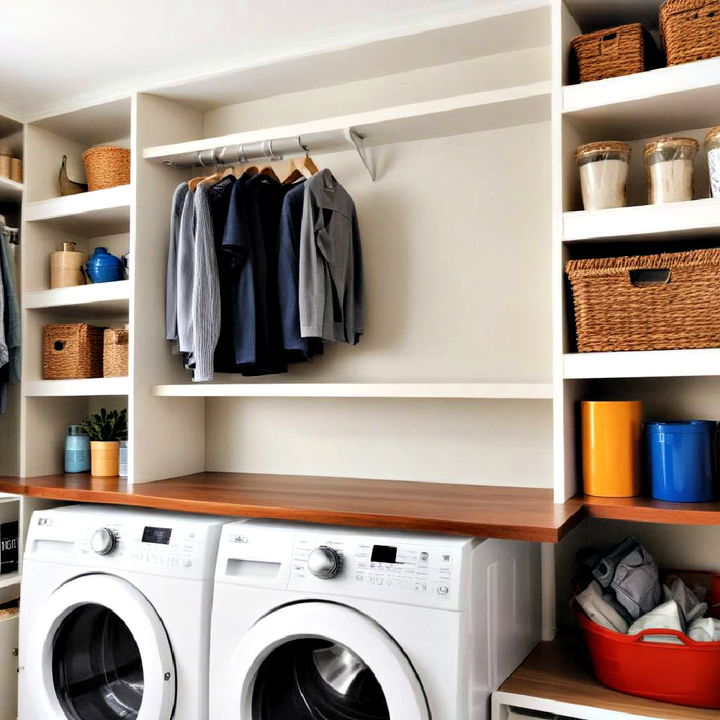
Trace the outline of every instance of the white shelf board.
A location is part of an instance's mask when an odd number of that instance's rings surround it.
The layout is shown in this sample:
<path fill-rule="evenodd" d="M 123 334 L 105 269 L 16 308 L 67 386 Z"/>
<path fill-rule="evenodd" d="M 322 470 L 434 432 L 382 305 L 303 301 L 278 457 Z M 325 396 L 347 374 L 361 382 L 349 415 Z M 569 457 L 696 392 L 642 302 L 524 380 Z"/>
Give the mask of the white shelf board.
<path fill-rule="evenodd" d="M 710 127 L 718 124 L 718 99 L 720 91 L 720 57 L 684 64 L 626 76 L 568 86 L 563 89 L 563 112 L 565 116 L 581 121 L 591 128 L 603 133 L 605 137 L 615 139 L 638 139 L 685 130 Z"/>
<path fill-rule="evenodd" d="M 20 572 L 12 572 L 0 576 L 0 590 L 21 583 L 21 576 Z"/>
<path fill-rule="evenodd" d="M 128 377 L 120 377 L 116 378 L 100 378 L 57 380 L 24 381 L 22 385 L 24 397 L 72 397 L 95 396 L 120 396 L 128 394 L 130 385 Z"/>
<path fill-rule="evenodd" d="M 720 235 L 720 199 L 704 199 L 685 202 L 627 207 L 596 211 L 566 212 L 563 216 L 563 238 L 565 242 L 589 240 L 609 240 L 621 238 L 625 239 L 653 241 L 659 239 L 695 238 L 710 235 Z"/>
<path fill-rule="evenodd" d="M 0 202 L 21 202 L 24 189 L 24 185 L 16 182 L 8 178 L 0 177 Z"/>
<path fill-rule="evenodd" d="M 552 383 L 209 383 L 203 384 L 157 385 L 153 389 L 153 395 L 164 397 L 247 397 L 354 398 L 480 399 L 510 399 L 543 400 L 552 399 Z"/>
<path fill-rule="evenodd" d="M 712 376 L 720 376 L 720 349 L 709 349 L 624 352 L 586 353 L 565 354 L 564 359 L 564 379 L 595 379 Z"/>
<path fill-rule="evenodd" d="M 351 128 L 365 137 L 365 145 L 372 146 L 461 134 L 496 128 L 528 124 L 549 120 L 551 82 L 539 82 L 533 84 L 474 93 L 301 123 L 293 125 L 257 130 L 169 145 L 146 148 L 143 152 L 144 159 L 182 164 L 193 164 L 199 151 L 271 140 L 277 141 L 299 137 L 315 153 L 338 151 L 352 147 L 345 136 L 345 130 Z"/>
<path fill-rule="evenodd" d="M 25 309 L 37 310 L 61 308 L 68 309 L 74 308 L 88 316 L 102 316 L 127 315 L 130 295 L 130 280 L 92 284 L 52 289 L 25 293 L 24 300 Z"/>
<path fill-rule="evenodd" d="M 83 237 L 95 237 L 125 232 L 129 232 L 130 209 L 132 194 L 132 185 L 125 185 L 117 187 L 24 204 L 23 219 L 32 222 L 49 222 L 59 229 Z"/>

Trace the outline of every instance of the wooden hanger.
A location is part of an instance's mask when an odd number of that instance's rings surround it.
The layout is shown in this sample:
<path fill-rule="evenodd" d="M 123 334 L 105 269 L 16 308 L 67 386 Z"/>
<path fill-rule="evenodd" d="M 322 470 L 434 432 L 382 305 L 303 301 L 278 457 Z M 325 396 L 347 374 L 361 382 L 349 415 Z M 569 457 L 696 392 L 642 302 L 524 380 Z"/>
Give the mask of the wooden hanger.
<path fill-rule="evenodd" d="M 211 152 L 216 172 L 215 172 L 209 176 L 205 175 L 195 177 L 188 181 L 188 186 L 190 191 L 195 191 L 198 185 L 202 182 L 207 181 L 211 183 L 219 181 L 222 176 L 222 172 L 219 170 L 217 161 L 215 157 L 214 148 Z M 207 167 L 202 159 L 202 151 L 198 155 L 198 162 L 203 168 Z"/>
<path fill-rule="evenodd" d="M 283 184 L 290 184 L 304 177 L 308 179 L 320 171 L 310 156 L 308 150 L 303 158 L 293 158 L 290 163 L 291 173 L 284 179 Z"/>

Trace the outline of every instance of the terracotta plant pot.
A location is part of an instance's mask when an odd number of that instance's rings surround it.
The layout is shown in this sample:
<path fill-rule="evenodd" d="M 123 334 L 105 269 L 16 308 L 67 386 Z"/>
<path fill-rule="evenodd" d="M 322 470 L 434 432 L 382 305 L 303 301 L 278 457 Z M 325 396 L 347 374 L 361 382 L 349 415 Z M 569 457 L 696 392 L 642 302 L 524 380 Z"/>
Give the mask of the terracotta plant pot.
<path fill-rule="evenodd" d="M 90 443 L 91 449 L 91 475 L 97 477 L 117 477 L 119 470 L 119 441 L 94 441 Z"/>

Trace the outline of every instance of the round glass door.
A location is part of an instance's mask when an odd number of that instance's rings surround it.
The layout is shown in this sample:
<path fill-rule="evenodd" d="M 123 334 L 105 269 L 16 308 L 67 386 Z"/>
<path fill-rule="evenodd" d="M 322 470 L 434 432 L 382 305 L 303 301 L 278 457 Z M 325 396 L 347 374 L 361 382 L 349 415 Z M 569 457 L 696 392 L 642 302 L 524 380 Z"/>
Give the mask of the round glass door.
<path fill-rule="evenodd" d="M 331 602 L 311 601 L 282 606 L 265 615 L 241 637 L 227 664 L 216 698 L 217 717 L 235 720 L 430 720 L 429 708 L 420 680 L 408 658 L 390 634 L 376 622 L 355 609 Z"/>
<path fill-rule="evenodd" d="M 100 574 L 92 574 L 74 578 L 58 588 L 48 597 L 33 620 L 24 654 L 24 685 L 34 690 L 28 702 L 37 717 L 46 720 L 171 720 L 174 711 L 176 695 L 176 673 L 172 651 L 164 624 L 147 598 L 132 584 L 118 577 Z"/>
<path fill-rule="evenodd" d="M 258 672 L 253 692 L 253 718 L 260 720 L 282 720 L 286 718 L 297 720 L 391 720 L 386 700 L 378 681 L 371 669 L 354 653 L 344 645 L 320 639 L 303 639 L 288 642 L 273 650 L 262 664 Z"/>
<path fill-rule="evenodd" d="M 137 720 L 142 703 L 144 688 L 143 666 L 139 648 L 126 624 L 113 612 L 103 605 L 89 604 L 73 610 L 61 623 L 55 635 L 52 652 L 52 672 L 54 688 L 63 711 L 74 720 Z"/>

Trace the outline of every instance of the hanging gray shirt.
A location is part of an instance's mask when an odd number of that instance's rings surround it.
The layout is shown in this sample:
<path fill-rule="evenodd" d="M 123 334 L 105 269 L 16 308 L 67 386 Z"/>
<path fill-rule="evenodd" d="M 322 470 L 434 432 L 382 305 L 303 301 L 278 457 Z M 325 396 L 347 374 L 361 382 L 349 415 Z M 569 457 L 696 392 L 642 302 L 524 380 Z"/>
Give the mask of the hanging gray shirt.
<path fill-rule="evenodd" d="M 185 197 L 188 192 L 188 182 L 182 182 L 176 189 L 173 196 L 171 206 L 170 232 L 166 281 L 166 340 L 177 341 L 178 337 L 177 318 L 177 304 L 178 260 L 177 251 L 180 223 Z"/>
<path fill-rule="evenodd" d="M 194 276 L 194 251 L 195 237 L 194 192 L 189 190 L 185 195 L 178 233 L 177 246 L 176 301 L 178 350 L 191 356 L 194 349 L 194 337 L 192 321 L 192 299 Z M 188 361 L 193 360 L 189 356 Z"/>
<path fill-rule="evenodd" d="M 300 240 L 299 285 L 300 336 L 310 338 L 316 337 L 332 342 L 345 342 L 355 345 L 364 331 L 364 310 L 361 242 L 354 201 L 327 168 L 306 182 Z"/>
<path fill-rule="evenodd" d="M 220 284 L 215 246 L 213 221 L 209 201 L 209 186 L 201 182 L 196 188 L 194 202 L 195 227 L 193 288 L 192 295 L 193 354 L 194 368 L 193 381 L 207 381 L 213 379 L 213 371 L 214 355 L 220 334 L 221 322 Z"/>

